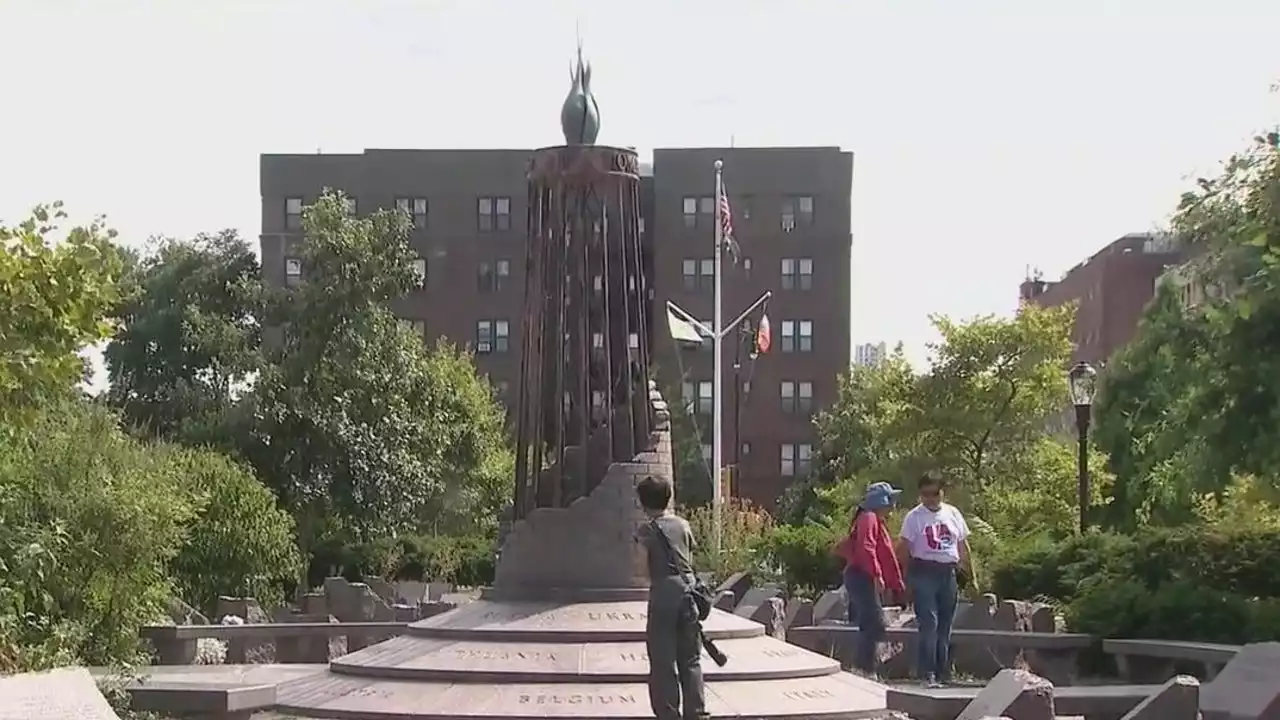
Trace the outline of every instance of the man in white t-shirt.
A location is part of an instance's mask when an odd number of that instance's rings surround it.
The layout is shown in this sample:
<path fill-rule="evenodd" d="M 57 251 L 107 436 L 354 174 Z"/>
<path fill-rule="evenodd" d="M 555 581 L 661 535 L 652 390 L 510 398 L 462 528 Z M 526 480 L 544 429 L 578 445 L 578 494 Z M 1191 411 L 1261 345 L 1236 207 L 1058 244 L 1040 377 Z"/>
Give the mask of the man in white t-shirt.
<path fill-rule="evenodd" d="M 904 518 L 897 547 L 897 553 L 906 572 L 907 587 L 914 605 L 918 628 L 916 670 L 918 676 L 927 686 L 936 687 L 949 681 L 952 672 L 949 651 L 952 626 L 958 599 L 957 568 L 963 568 L 972 577 L 968 540 L 969 530 L 960 510 L 943 501 L 945 481 L 941 474 L 929 472 L 918 480 L 919 502 Z"/>

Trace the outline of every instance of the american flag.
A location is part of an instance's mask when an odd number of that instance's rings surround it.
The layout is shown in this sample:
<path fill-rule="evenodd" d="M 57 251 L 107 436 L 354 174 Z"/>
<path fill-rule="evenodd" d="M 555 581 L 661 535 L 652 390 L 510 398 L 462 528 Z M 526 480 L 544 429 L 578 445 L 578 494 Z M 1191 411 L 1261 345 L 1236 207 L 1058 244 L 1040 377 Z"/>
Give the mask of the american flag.
<path fill-rule="evenodd" d="M 721 181 L 719 191 L 718 206 L 719 218 L 722 240 L 734 263 L 738 262 L 740 255 L 739 246 L 734 236 L 732 214 L 727 193 Z"/>

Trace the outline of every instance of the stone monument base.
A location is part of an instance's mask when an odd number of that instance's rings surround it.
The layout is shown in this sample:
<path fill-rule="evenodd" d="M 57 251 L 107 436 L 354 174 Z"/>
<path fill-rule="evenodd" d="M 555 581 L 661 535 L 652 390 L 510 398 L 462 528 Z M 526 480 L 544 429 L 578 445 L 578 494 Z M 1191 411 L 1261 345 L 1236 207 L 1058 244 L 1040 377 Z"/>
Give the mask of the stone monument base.
<path fill-rule="evenodd" d="M 545 717 L 652 718 L 646 683 L 648 668 L 644 639 L 646 603 L 641 599 L 589 602 L 481 600 L 410 626 L 410 633 L 332 661 L 327 672 L 282 683 L 277 690 L 277 710 L 302 717 L 389 720 L 393 718 L 540 718 Z M 885 687 L 840 671 L 836 661 L 766 636 L 761 624 L 715 610 L 703 629 L 731 659 L 722 669 L 703 656 L 709 711 L 715 717 L 867 718 L 885 713 Z"/>

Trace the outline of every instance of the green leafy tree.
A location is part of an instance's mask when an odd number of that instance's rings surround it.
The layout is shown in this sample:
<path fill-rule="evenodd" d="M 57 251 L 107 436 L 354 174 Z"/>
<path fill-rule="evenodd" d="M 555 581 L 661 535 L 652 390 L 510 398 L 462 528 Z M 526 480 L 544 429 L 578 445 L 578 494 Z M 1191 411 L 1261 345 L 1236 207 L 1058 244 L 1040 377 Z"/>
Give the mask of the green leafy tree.
<path fill-rule="evenodd" d="M 235 412 L 238 400 L 262 366 L 262 326 L 267 296 L 257 258 L 250 246 L 231 229 L 214 234 L 202 234 L 189 241 L 161 240 L 153 252 L 138 262 L 130 274 L 130 291 L 115 312 L 119 329 L 104 353 L 111 383 L 108 398 L 128 422 L 155 436 L 196 443 L 231 441 L 229 425 L 238 419 Z"/>
<path fill-rule="evenodd" d="M 934 346 L 928 371 L 916 375 L 900 354 L 875 367 L 854 369 L 841 379 L 838 402 L 816 420 L 822 450 L 821 459 L 826 482 L 814 488 L 807 519 L 844 530 L 851 510 L 868 483 L 883 480 L 906 484 L 926 469 L 943 469 L 955 481 L 950 496 L 970 513 L 977 532 L 1008 540 L 1038 533 L 1065 533 L 1075 526 L 1077 495 L 1076 450 L 1051 436 L 1050 421 L 1068 405 L 1065 372 L 1070 360 L 1073 308 L 1043 308 L 1028 305 L 1010 319 L 983 317 L 963 323 L 933 318 L 943 340 Z M 1110 482 L 1105 472 L 1095 472 L 1095 502 L 1101 501 Z"/>
<path fill-rule="evenodd" d="M 248 453 L 259 471 L 305 522 L 302 535 L 307 536 L 316 522 L 333 514 L 350 533 L 363 539 L 424 527 L 445 528 L 478 521 L 475 512 L 491 512 L 506 474 L 497 470 L 511 461 L 503 440 L 501 415 L 486 382 L 476 377 L 469 356 L 441 347 L 428 355 L 420 338 L 391 314 L 390 303 L 408 292 L 416 282 L 408 240 L 410 220 L 401 213 L 381 211 L 367 217 L 349 217 L 342 195 L 328 192 L 304 214 L 305 241 L 301 246 L 305 280 L 285 295 L 277 319 L 283 322 L 279 347 L 259 378 L 251 401 L 256 420 L 255 441 Z"/>
<path fill-rule="evenodd" d="M 1194 257 L 1165 282 L 1143 318 L 1136 340 L 1117 357 L 1104 374 L 1097 411 L 1097 440 L 1110 455 L 1117 478 L 1110 522 L 1121 528 L 1147 523 L 1176 524 L 1196 519 L 1198 496 L 1224 493 L 1241 474 L 1275 481 L 1280 475 L 1280 449 L 1274 441 L 1280 429 L 1280 340 L 1273 330 L 1280 325 L 1280 140 L 1275 131 L 1257 137 L 1250 148 L 1226 161 L 1219 176 L 1197 180 L 1195 189 L 1183 195 L 1171 227 L 1175 236 Z"/>
<path fill-rule="evenodd" d="M 42 402 L 70 390 L 85 378 L 86 366 L 78 352 L 108 336 L 112 327 L 105 319 L 106 311 L 116 300 L 125 256 L 112 242 L 115 234 L 97 218 L 87 226 L 73 227 L 61 241 L 55 242 L 59 221 L 66 218 L 60 203 L 37 207 L 28 218 L 11 227 L 0 223 L 0 422 L 11 423 Z"/>

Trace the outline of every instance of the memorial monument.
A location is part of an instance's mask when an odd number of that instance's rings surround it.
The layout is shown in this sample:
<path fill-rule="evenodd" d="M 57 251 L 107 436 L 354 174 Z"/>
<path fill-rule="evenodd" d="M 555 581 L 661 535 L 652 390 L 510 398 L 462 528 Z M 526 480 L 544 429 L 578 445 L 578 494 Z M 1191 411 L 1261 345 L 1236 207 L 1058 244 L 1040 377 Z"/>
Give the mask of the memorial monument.
<path fill-rule="evenodd" d="M 528 167 L 529 233 L 526 266 L 526 307 L 520 334 L 522 366 L 516 411 L 517 461 L 512 524 L 504 540 L 494 583 L 476 602 L 412 625 L 407 634 L 332 661 L 327 672 L 283 683 L 277 689 L 278 710 L 294 716 L 327 718 L 651 717 L 646 685 L 648 669 L 644 640 L 647 581 L 641 548 L 632 537 L 643 516 L 634 494 L 635 483 L 646 475 L 673 475 L 669 412 L 650 377 L 650 301 L 640 228 L 638 156 L 634 150 L 594 145 L 601 119 L 590 87 L 590 69 L 579 55 L 561 117 L 566 145 L 535 150 Z M 726 668 L 705 662 L 709 708 L 715 717 L 872 718 L 885 712 L 885 687 L 840 671 L 837 661 L 766 636 L 761 624 L 715 610 L 704 629 L 731 658 Z"/>

